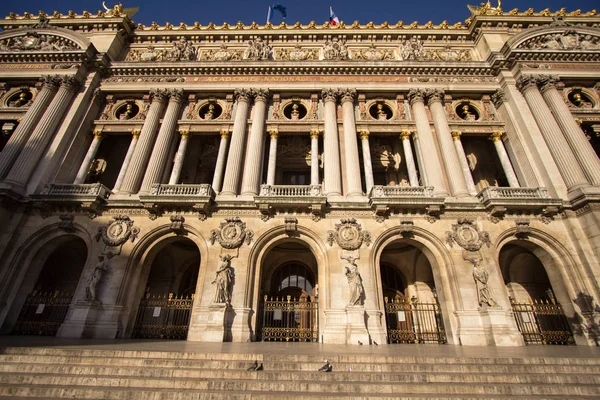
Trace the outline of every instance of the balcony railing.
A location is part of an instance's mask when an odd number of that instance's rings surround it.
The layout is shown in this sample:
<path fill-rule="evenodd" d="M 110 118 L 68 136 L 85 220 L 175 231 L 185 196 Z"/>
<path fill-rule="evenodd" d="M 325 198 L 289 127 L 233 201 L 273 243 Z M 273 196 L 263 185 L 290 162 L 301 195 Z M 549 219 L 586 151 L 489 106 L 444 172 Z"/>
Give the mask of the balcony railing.
<path fill-rule="evenodd" d="M 107 199 L 111 192 L 110 190 L 100 183 L 93 184 L 46 184 L 40 195 L 45 196 L 62 196 L 66 197 L 75 196 L 92 196 Z"/>
<path fill-rule="evenodd" d="M 423 187 L 389 186 L 382 186 L 378 185 L 373 187 L 370 193 L 371 198 L 399 197 L 433 197 L 434 189 L 433 187 Z"/>
<path fill-rule="evenodd" d="M 151 189 L 150 194 L 156 196 L 201 197 L 211 197 L 214 192 L 210 184 L 177 184 L 173 185 L 163 184 L 154 184 Z"/>
<path fill-rule="evenodd" d="M 312 197 L 323 196 L 320 184 L 319 185 L 262 185 L 260 195 L 262 197 Z"/>
<path fill-rule="evenodd" d="M 534 188 L 523 188 L 501 187 L 486 187 L 478 194 L 478 198 L 484 202 L 490 199 L 548 199 L 549 197 L 547 189 L 542 187 Z"/>

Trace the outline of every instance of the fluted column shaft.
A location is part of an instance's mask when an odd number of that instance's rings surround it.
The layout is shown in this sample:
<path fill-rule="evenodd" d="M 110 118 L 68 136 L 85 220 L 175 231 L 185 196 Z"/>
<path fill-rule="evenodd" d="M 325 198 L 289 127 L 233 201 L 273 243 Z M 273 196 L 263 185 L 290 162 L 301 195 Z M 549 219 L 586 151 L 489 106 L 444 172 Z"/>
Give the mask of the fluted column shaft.
<path fill-rule="evenodd" d="M 265 120 L 267 103 L 269 96 L 269 91 L 260 89 L 255 92 L 255 101 L 251 132 L 247 152 L 244 168 L 244 175 L 242 191 L 242 195 L 257 195 L 259 191 L 261 169 L 261 165 L 264 143 Z"/>
<path fill-rule="evenodd" d="M 227 128 L 221 131 L 221 138 L 218 153 L 212 185 L 213 189 L 216 193 L 220 193 L 222 183 L 223 175 L 225 164 L 225 160 L 227 148 L 229 142 L 230 132 Z"/>
<path fill-rule="evenodd" d="M 164 110 L 167 97 L 167 93 L 163 91 L 157 91 L 155 92 L 138 141 L 121 186 L 120 191 L 126 193 L 135 193 L 138 189 L 150 157 L 154 142 L 156 138 L 157 130 L 160 122 L 160 118 Z"/>
<path fill-rule="evenodd" d="M 402 141 L 403 149 L 406 163 L 410 186 L 413 187 L 418 187 L 419 183 L 416 166 L 413 155 L 410 140 L 411 131 L 402 131 L 400 137 Z"/>
<path fill-rule="evenodd" d="M 62 119 L 72 100 L 74 95 L 80 86 L 80 82 L 72 77 L 64 77 L 56 95 L 41 118 L 8 174 L 5 181 L 18 186 L 25 186 L 54 135 L 58 126 Z"/>
<path fill-rule="evenodd" d="M 28 110 L 15 130 L 9 138 L 5 146 L 0 154 L 0 179 L 4 177 L 8 172 L 24 147 L 32 132 L 49 105 L 57 90 L 59 83 L 56 77 L 45 77 L 43 86 Z"/>
<path fill-rule="evenodd" d="M 359 131 L 361 142 L 362 149 L 364 168 L 364 173 L 365 177 L 366 189 L 368 195 L 374 185 L 374 178 L 372 164 L 370 148 L 369 141 L 369 136 L 370 132 L 366 130 Z"/>
<path fill-rule="evenodd" d="M 587 185 L 588 183 L 584 174 L 564 137 L 551 112 L 538 89 L 536 79 L 530 76 L 521 76 L 517 82 L 518 87 L 521 91 L 541 131 L 562 176 L 568 190 L 581 186 Z"/>
<path fill-rule="evenodd" d="M 93 132 L 94 138 L 82 163 L 73 184 L 83 184 L 88 174 L 89 169 L 97 153 L 101 143 L 103 136 L 102 130 L 97 130 Z"/>
<path fill-rule="evenodd" d="M 600 185 L 600 160 L 574 118 L 555 85 L 557 81 L 549 80 L 542 88 L 541 92 L 544 99 L 552 111 L 554 116 L 560 127 L 572 151 L 579 163 L 590 183 L 594 185 Z"/>
<path fill-rule="evenodd" d="M 318 142 L 320 131 L 318 130 L 310 130 L 311 146 L 311 186 L 317 186 L 320 184 L 319 177 L 319 149 Z"/>
<path fill-rule="evenodd" d="M 165 115 L 152 151 L 146 172 L 141 185 L 140 192 L 149 192 L 153 184 L 160 183 L 161 177 L 169 156 L 169 150 L 176 129 L 184 93 L 180 90 L 170 92 L 170 98 Z"/>
<path fill-rule="evenodd" d="M 180 130 L 180 134 L 181 138 L 175 158 L 174 164 L 171 173 L 169 181 L 169 185 L 173 185 L 178 183 L 182 168 L 185 157 L 186 152 L 189 141 L 189 137 L 190 135 L 189 130 Z"/>
<path fill-rule="evenodd" d="M 354 99 L 356 95 L 356 91 L 347 89 L 342 91 L 341 96 L 343 119 L 344 141 L 344 163 L 346 172 L 348 196 L 362 196 L 362 189 L 358 148 L 354 112 Z"/>
<path fill-rule="evenodd" d="M 342 191 L 339 146 L 336 105 L 337 95 L 336 91 L 330 89 L 328 90 L 323 90 L 322 94 L 324 102 L 324 176 L 325 192 L 330 195 L 342 195 Z"/>
<path fill-rule="evenodd" d="M 118 192 L 123 182 L 123 180 L 127 171 L 137 145 L 140 134 L 140 130 L 133 130 L 132 133 L 132 138 L 129 147 L 115 183 L 113 190 L 113 192 Z"/>
<path fill-rule="evenodd" d="M 508 181 L 510 187 L 518 188 L 520 185 L 517 178 L 511 163 L 510 159 L 502 141 L 503 132 L 494 132 L 490 138 L 493 141 L 503 169 Z"/>
<path fill-rule="evenodd" d="M 458 158 L 461 168 L 468 190 L 471 195 L 477 194 L 477 191 L 466 156 L 460 137 L 462 133 L 459 131 L 452 131 L 451 133 Z"/>
<path fill-rule="evenodd" d="M 450 187 L 451 194 L 457 197 L 468 196 L 468 189 L 463 172 L 459 173 L 462 169 L 455 149 L 449 127 L 447 121 L 444 107 L 442 103 L 443 97 L 443 92 L 435 90 L 429 96 L 429 104 L 441 152 L 444 165 L 446 170 L 446 174 Z"/>
<path fill-rule="evenodd" d="M 234 91 L 237 99 L 237 108 L 234 123 L 232 136 L 227 159 L 227 166 L 224 179 L 222 194 L 232 195 L 236 195 L 238 189 L 242 163 L 246 141 L 247 122 L 250 102 L 252 94 L 250 90 L 243 89 Z"/>
<path fill-rule="evenodd" d="M 268 161 L 267 180 L 267 185 L 274 185 L 275 183 L 276 162 L 277 156 L 277 152 L 278 130 L 270 130 L 269 132 L 271 140 L 270 139 L 269 157 Z"/>
<path fill-rule="evenodd" d="M 434 186 L 434 195 L 444 196 L 448 196 L 446 185 L 444 179 L 441 165 L 436 148 L 424 103 L 424 93 L 420 90 L 411 90 L 408 95 L 410 100 L 421 150 L 428 152 L 426 157 L 423 155 L 422 159 L 425 165 L 421 166 L 421 173 L 426 177 L 425 182 L 427 186 Z"/>

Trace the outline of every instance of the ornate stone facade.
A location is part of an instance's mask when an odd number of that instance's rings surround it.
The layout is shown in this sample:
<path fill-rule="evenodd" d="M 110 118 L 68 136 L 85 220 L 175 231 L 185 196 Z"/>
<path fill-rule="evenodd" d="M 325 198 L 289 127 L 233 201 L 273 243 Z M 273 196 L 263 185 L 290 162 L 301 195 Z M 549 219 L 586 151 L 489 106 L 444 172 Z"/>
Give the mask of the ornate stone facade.
<path fill-rule="evenodd" d="M 595 12 L 507 11 L 486 4 L 473 8 L 465 23 L 389 23 L 245 25 L 239 24 L 135 24 L 121 6 L 95 14 L 10 15 L 0 21 L 0 222 L 0 333 L 21 332 L 23 304 L 35 304 L 35 293 L 59 291 L 70 299 L 53 334 L 64 337 L 142 338 L 142 307 L 149 299 L 162 298 L 162 310 L 144 310 L 167 329 L 175 329 L 161 312 L 174 304 L 187 304 L 188 322 L 181 337 L 197 341 L 270 340 L 268 322 L 288 319 L 297 336 L 327 343 L 390 343 L 426 328 L 398 307 L 428 307 L 437 330 L 432 335 L 399 340 L 474 345 L 520 346 L 526 342 L 516 306 L 539 301 L 556 306 L 569 322 L 561 333 L 583 346 L 596 343 L 592 327 L 599 307 L 600 205 L 600 18 Z"/>

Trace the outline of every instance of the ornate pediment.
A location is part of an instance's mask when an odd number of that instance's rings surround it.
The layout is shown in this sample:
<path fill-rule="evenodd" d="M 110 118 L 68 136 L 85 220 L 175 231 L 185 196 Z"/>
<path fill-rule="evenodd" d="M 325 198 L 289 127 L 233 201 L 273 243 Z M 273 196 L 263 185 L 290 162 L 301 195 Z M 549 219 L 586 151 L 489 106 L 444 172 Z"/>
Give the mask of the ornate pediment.
<path fill-rule="evenodd" d="M 39 51 L 43 52 L 50 51 L 66 51 L 81 50 L 80 46 L 72 40 L 59 36 L 46 33 L 40 33 L 33 31 L 28 31 L 22 35 L 5 38 L 0 40 L 0 52 L 18 52 Z"/>
<path fill-rule="evenodd" d="M 588 33 L 581 33 L 572 29 L 568 29 L 561 32 L 552 32 L 538 35 L 526 40 L 518 46 L 519 49 L 542 50 L 600 50 L 600 35 L 596 35 Z"/>
<path fill-rule="evenodd" d="M 327 240 L 330 246 L 332 246 L 334 241 L 344 250 L 358 250 L 363 243 L 364 242 L 368 247 L 371 242 L 371 235 L 368 231 L 363 231 L 361 225 L 357 222 L 355 218 L 349 218 L 347 219 L 341 219 L 340 222 L 335 225 L 335 231 L 332 230 L 328 231 Z"/>

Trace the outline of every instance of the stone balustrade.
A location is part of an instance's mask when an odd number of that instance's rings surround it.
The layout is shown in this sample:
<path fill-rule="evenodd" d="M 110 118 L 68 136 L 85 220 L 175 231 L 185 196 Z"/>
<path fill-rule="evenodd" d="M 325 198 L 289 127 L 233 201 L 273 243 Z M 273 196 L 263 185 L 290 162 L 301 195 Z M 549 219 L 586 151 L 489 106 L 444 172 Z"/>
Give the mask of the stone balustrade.
<path fill-rule="evenodd" d="M 260 196 L 270 196 L 275 197 L 279 196 L 302 197 L 307 197 L 322 196 L 322 190 L 320 185 L 261 185 L 261 189 Z"/>
<path fill-rule="evenodd" d="M 214 192 L 210 184 L 175 184 L 171 185 L 165 184 L 155 184 L 151 187 L 150 195 L 157 196 L 176 196 L 187 197 L 204 196 L 213 197 Z"/>
<path fill-rule="evenodd" d="M 106 200 L 111 193 L 109 189 L 100 183 L 96 183 L 94 184 L 46 184 L 40 195 L 45 196 L 95 196 Z"/>
<path fill-rule="evenodd" d="M 433 197 L 434 189 L 433 187 L 425 187 L 419 186 L 415 187 L 407 186 L 387 186 L 376 185 L 372 189 L 369 195 L 370 198 L 397 197 Z"/>
<path fill-rule="evenodd" d="M 548 199 L 549 197 L 547 189 L 542 187 L 534 188 L 523 188 L 501 187 L 488 187 L 479 192 L 478 197 L 481 201 L 486 201 L 489 199 Z"/>

